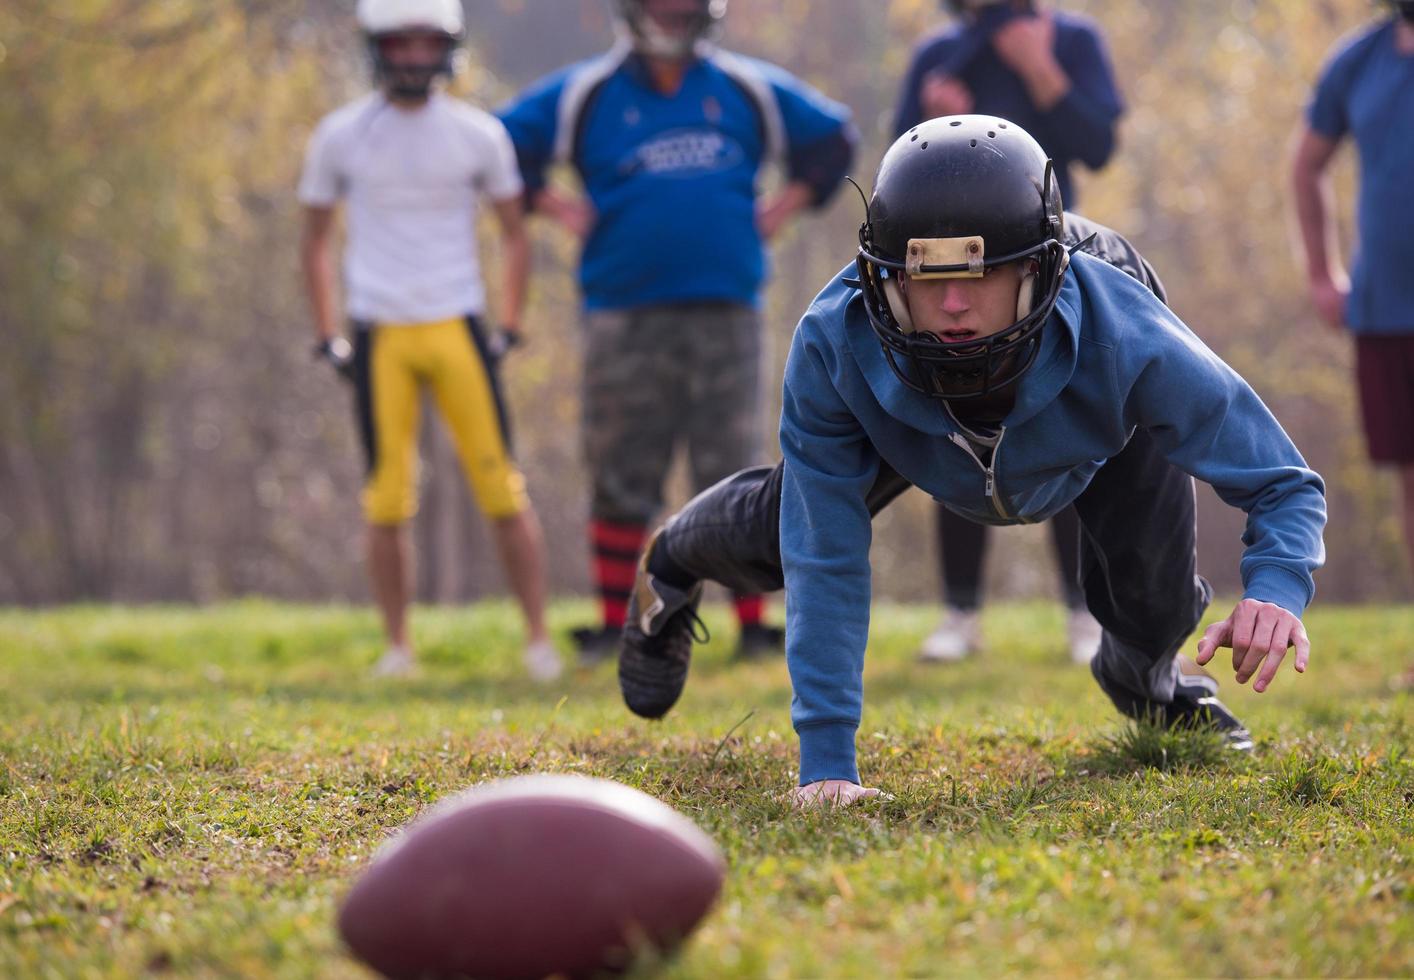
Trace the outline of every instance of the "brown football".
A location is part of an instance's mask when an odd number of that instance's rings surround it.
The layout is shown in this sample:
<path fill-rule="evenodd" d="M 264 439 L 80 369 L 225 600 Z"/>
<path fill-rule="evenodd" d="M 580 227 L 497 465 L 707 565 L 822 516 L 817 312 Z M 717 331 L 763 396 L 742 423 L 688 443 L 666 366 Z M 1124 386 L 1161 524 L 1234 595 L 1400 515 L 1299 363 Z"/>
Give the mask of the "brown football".
<path fill-rule="evenodd" d="M 339 915 L 339 930 L 353 952 L 372 968 L 391 978 L 457 977 L 500 978 L 586 977 L 625 970 L 642 952 L 670 953 L 702 919 L 720 892 L 726 866 L 717 845 L 688 819 L 647 794 L 615 782 L 581 777 L 540 775 L 510 779 L 474 788 L 434 807 L 383 847 L 346 897 Z"/>

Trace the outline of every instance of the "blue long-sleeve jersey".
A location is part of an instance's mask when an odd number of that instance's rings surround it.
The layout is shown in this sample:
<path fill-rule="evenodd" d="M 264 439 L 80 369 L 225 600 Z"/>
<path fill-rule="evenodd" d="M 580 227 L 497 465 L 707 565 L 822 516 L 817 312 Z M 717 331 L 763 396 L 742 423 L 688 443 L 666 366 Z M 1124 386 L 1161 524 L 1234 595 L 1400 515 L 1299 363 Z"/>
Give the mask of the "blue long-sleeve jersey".
<path fill-rule="evenodd" d="M 960 431 L 939 403 L 898 383 L 871 328 L 849 266 L 820 293 L 796 331 L 787 364 L 780 435 L 785 462 L 781 507 L 780 541 L 787 596 L 787 658 L 795 694 L 791 715 L 800 739 L 802 784 L 828 777 L 858 781 L 853 744 L 862 709 L 862 669 L 869 622 L 871 520 L 865 500 L 882 461 L 948 507 L 972 520 L 996 524 L 1046 520 L 1077 499 L 1106 460 L 1120 453 L 1136 429 L 1146 429 L 1171 463 L 1213 486 L 1223 500 L 1247 513 L 1241 573 L 1246 595 L 1301 614 L 1314 594 L 1313 572 L 1324 561 L 1325 488 L 1257 395 L 1141 283 L 1098 258 L 1075 255 L 1032 368 L 1024 375 L 992 456 L 991 481 L 973 455 L 955 441 Z"/>
<path fill-rule="evenodd" d="M 1117 121 L 1124 111 L 1102 35 L 1091 19 L 1054 10 L 1055 31 L 1054 54 L 1071 81 L 1070 91 L 1047 112 L 1037 109 L 1020 77 L 998 57 L 990 42 L 991 35 L 1016 13 L 998 10 L 973 23 L 954 25 L 925 39 L 915 51 L 900 91 L 894 122 L 895 136 L 924 120 L 919 94 L 924 78 L 933 71 L 959 78 L 973 94 L 975 113 L 999 116 L 1014 122 L 1031 134 L 1053 159 L 1065 206 L 1075 208 L 1071 166 L 1078 161 L 1095 170 L 1105 165 L 1115 149 Z"/>
<path fill-rule="evenodd" d="M 848 111 L 775 66 L 712 48 L 689 67 L 676 94 L 663 95 L 652 84 L 642 59 L 622 44 L 601 57 L 571 66 L 538 82 L 498 112 L 514 143 L 525 183 L 532 193 L 544 185 L 547 167 L 565 161 L 576 169 L 598 216 L 581 255 L 580 282 L 588 309 L 618 309 L 671 302 L 724 301 L 753 304 L 766 273 L 766 258 L 755 220 L 756 181 L 763 164 L 780 161 L 789 180 L 807 183 L 817 205 L 824 203 L 842 181 L 857 142 Z"/>

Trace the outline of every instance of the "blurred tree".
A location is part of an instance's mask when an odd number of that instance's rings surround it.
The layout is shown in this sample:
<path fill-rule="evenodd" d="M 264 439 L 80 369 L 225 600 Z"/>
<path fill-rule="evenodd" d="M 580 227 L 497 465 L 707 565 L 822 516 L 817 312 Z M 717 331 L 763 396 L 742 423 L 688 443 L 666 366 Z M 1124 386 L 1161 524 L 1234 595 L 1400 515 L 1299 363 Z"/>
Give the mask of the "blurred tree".
<path fill-rule="evenodd" d="M 257 325 L 273 297 L 246 279 L 252 252 L 290 175 L 287 148 L 299 132 L 316 77 L 307 54 L 289 41 L 298 23 L 266 4 L 81 0 L 56 8 L 36 0 L 17 0 L 0 11 L 0 144 L 0 317 L 6 354 L 0 365 L 0 573 L 12 594 L 21 600 L 120 596 L 130 575 L 137 594 L 152 594 L 147 558 L 169 567 L 157 594 L 193 594 L 176 580 L 189 577 L 198 560 L 183 521 L 222 523 L 239 513 L 240 486 L 223 487 L 217 497 L 194 466 L 191 421 L 206 382 L 217 388 L 246 372 Z M 248 405 L 252 390 L 222 406 L 223 415 Z M 172 562 L 168 547 L 193 560 Z"/>

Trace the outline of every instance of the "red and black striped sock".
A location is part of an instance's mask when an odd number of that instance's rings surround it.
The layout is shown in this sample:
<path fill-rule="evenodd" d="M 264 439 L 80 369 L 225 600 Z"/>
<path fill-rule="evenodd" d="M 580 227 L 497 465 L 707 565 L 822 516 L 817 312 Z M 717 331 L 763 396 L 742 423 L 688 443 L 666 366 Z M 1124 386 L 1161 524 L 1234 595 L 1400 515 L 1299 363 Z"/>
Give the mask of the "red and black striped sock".
<path fill-rule="evenodd" d="M 603 621 L 606 628 L 618 630 L 623 627 L 636 570 L 636 564 L 647 533 L 646 525 L 616 523 L 593 519 L 590 524 L 590 533 L 594 576 L 600 598 Z"/>
<path fill-rule="evenodd" d="M 759 625 L 762 621 L 764 609 L 764 597 L 760 595 L 744 595 L 736 594 L 734 598 L 735 610 L 740 624 L 744 626 L 753 625 Z"/>

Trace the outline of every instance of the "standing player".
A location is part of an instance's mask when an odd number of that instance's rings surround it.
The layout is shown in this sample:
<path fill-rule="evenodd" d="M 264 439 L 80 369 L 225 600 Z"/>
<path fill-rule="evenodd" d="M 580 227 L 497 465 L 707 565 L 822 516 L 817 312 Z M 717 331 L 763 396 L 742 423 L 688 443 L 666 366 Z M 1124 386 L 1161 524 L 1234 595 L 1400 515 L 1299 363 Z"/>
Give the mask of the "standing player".
<path fill-rule="evenodd" d="M 1316 85 L 1293 165 L 1293 189 L 1305 253 L 1310 296 L 1319 315 L 1333 330 L 1347 327 L 1355 336 L 1358 386 L 1369 456 L 1376 463 L 1396 467 L 1401 485 L 1403 527 L 1410 565 L 1414 570 L 1414 192 L 1414 2 L 1391 3 L 1395 14 L 1343 41 L 1329 61 Z M 1351 278 L 1346 275 L 1336 238 L 1328 166 L 1345 137 L 1351 136 L 1359 155 L 1358 245 Z"/>
<path fill-rule="evenodd" d="M 389 648 L 374 670 L 381 675 L 406 675 L 416 666 L 407 619 L 413 581 L 406 524 L 416 511 L 416 445 L 421 395 L 430 390 L 450 430 L 478 504 L 489 519 L 503 564 L 529 627 L 524 663 L 534 677 L 551 680 L 561 668 L 544 623 L 545 579 L 542 535 L 520 473 L 512 462 L 496 371 L 498 350 L 518 336 L 530 254 L 520 201 L 523 189 L 509 139 L 496 117 L 452 98 L 438 88 L 437 79 L 450 74 L 464 27 L 459 0 L 360 0 L 357 16 L 375 64 L 378 90 L 324 118 L 311 139 L 298 195 L 306 210 L 303 261 L 318 337 L 318 352 L 355 383 L 358 419 L 370 466 L 362 501 L 368 523 L 368 559 L 373 591 L 383 617 Z M 504 335 L 489 331 L 475 235 L 477 203 L 487 197 L 499 220 L 505 252 Z M 332 252 L 334 206 L 348 201 L 348 236 L 344 263 L 345 307 L 355 329 L 352 351 L 336 330 Z"/>
<path fill-rule="evenodd" d="M 1297 671 L 1305 671 L 1310 650 L 1300 616 L 1315 592 L 1311 574 L 1323 561 L 1324 487 L 1254 392 L 1133 276 L 1143 270 L 1113 233 L 1101 235 L 1100 259 L 1063 243 L 1065 220 L 1049 160 L 1029 134 L 993 116 L 932 119 L 901 137 L 882 160 L 855 261 L 825 287 L 798 326 L 787 365 L 781 428 L 784 463 L 742 472 L 700 495 L 653 536 L 642 559 L 620 653 L 620 682 L 628 707 L 650 718 L 669 711 L 685 684 L 701 582 L 788 590 L 787 658 L 795 695 L 791 714 L 800 742 L 800 803 L 849 802 L 873 793 L 860 785 L 854 743 L 863 703 L 862 670 L 870 616 L 871 517 L 910 484 L 920 487 L 969 520 L 997 524 L 1041 520 L 1074 503 L 1083 528 L 1081 567 L 1087 604 L 1105 630 L 1090 670 L 1121 713 L 1174 726 L 1216 725 L 1235 749 L 1251 748 L 1249 731 L 1216 697 L 1217 682 L 1201 668 L 1221 646 L 1232 646 L 1236 680 L 1265 692 L 1291 645 Z M 1246 592 L 1231 614 L 1203 633 L 1196 663 L 1177 654 L 1212 598 L 1209 584 L 1196 574 L 1195 475 L 1248 515 L 1241 571 Z"/>
<path fill-rule="evenodd" d="M 592 481 L 591 543 L 603 625 L 577 634 L 586 661 L 611 652 L 622 626 L 637 553 L 662 501 L 662 488 L 676 443 L 686 444 L 694 486 L 699 490 L 761 457 L 761 336 L 757 303 L 765 269 L 763 244 L 801 208 L 821 206 L 841 182 L 855 145 L 847 111 L 778 68 L 722 51 L 712 44 L 726 10 L 726 0 L 616 0 L 620 41 L 608 54 L 541 79 L 502 112 L 536 207 L 585 239 L 579 272 L 585 311 L 584 446 Z M 780 629 L 763 626 L 761 597 L 739 593 L 735 606 L 741 625 L 738 653 L 747 656 L 780 646 Z M 569 196 L 545 185 L 545 172 L 554 161 L 571 164 L 583 183 L 587 200 Z M 758 207 L 755 183 L 764 163 L 783 162 L 786 184 Z"/>
<path fill-rule="evenodd" d="M 1117 122 L 1123 110 L 1100 29 L 1087 18 L 1040 7 L 1029 0 L 946 0 L 958 22 L 927 39 L 916 49 L 900 93 L 895 118 L 895 136 L 931 117 L 973 112 L 1011 119 L 1032 134 L 1052 158 L 1062 198 L 1073 211 L 1079 201 L 1072 182 L 1072 167 L 1078 163 L 1097 170 L 1107 163 L 1115 147 Z M 920 654 L 924 660 L 944 662 L 964 658 L 982 645 L 978 610 L 982 600 L 982 570 L 989 534 L 986 526 L 969 523 L 943 507 L 938 508 L 938 542 L 946 611 L 941 625 L 923 641 Z M 1099 626 L 1087 612 L 1078 580 L 1079 523 L 1073 509 L 1066 508 L 1049 521 L 1060 574 L 1062 597 L 1069 611 L 1068 633 L 1071 656 L 1077 662 L 1087 662 L 1099 646 Z"/>

